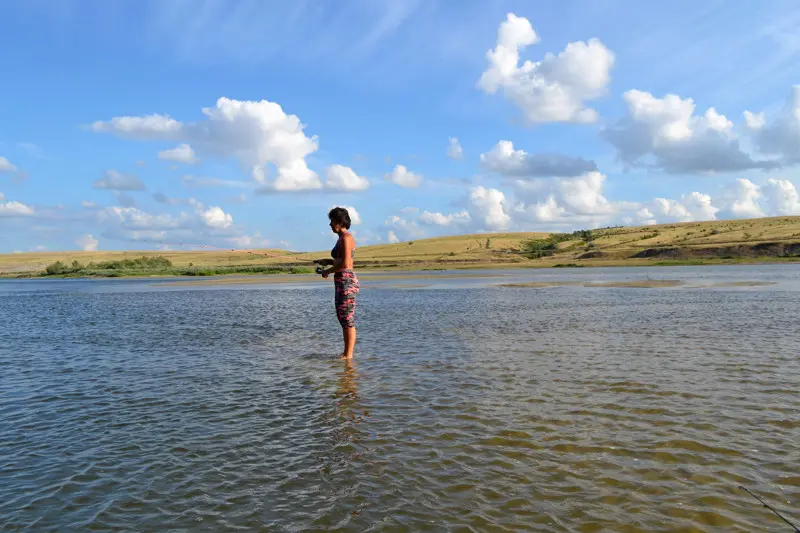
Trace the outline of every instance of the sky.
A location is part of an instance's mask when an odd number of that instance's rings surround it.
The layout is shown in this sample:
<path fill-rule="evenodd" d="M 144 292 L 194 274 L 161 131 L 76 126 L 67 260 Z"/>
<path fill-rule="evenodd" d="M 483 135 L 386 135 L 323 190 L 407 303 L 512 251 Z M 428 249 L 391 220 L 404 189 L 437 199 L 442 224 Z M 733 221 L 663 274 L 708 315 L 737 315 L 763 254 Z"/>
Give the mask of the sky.
<path fill-rule="evenodd" d="M 800 214 L 800 35 L 800 3 L 790 0 L 768 2 L 585 0 L 502 1 L 498 0 L 344 0 L 340 2 L 239 0 L 29 0 L 0 5 L 0 253 L 67 250 L 243 249 L 280 248 L 302 251 L 326 249 L 334 242 L 326 214 L 334 205 L 349 208 L 358 246 L 468 233 L 519 231 L 568 231 L 614 226 Z"/>

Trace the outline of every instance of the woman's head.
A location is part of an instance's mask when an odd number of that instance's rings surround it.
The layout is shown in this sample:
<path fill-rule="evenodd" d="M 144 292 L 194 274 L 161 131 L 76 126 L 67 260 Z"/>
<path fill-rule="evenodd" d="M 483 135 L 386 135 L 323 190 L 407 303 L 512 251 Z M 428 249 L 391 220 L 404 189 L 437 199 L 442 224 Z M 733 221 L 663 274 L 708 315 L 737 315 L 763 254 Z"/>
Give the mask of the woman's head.
<path fill-rule="evenodd" d="M 345 208 L 339 207 L 335 207 L 329 211 L 328 215 L 332 231 L 337 232 L 345 229 L 349 230 L 351 224 L 351 220 L 348 212 Z"/>

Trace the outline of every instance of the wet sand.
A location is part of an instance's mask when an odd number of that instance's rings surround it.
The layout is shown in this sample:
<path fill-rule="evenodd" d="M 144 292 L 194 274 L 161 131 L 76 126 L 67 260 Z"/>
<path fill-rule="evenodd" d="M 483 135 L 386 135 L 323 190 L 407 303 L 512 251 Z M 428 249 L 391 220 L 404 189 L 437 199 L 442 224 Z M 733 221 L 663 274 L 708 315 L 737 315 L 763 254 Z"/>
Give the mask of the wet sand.
<path fill-rule="evenodd" d="M 707 284 L 692 285 L 693 288 L 708 287 L 749 287 L 764 286 L 775 285 L 777 282 L 755 281 L 728 281 L 726 282 L 715 282 Z"/>
<path fill-rule="evenodd" d="M 501 287 L 512 288 L 540 288 L 562 286 L 604 287 L 625 288 L 652 288 L 675 287 L 682 283 L 678 280 L 633 280 L 629 281 L 597 282 L 563 281 L 533 282 L 513 283 L 500 285 Z"/>

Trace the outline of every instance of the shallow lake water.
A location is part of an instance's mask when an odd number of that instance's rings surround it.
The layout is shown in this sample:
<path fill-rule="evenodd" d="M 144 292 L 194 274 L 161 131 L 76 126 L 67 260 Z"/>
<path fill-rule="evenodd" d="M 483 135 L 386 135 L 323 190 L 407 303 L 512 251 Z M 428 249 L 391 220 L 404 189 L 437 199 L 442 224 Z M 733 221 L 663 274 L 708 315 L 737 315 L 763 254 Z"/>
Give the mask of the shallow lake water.
<path fill-rule="evenodd" d="M 331 284 L 298 277 L 298 282 L 182 285 L 171 280 L 0 280 L 0 531 L 305 531 L 772 532 L 792 529 L 739 487 L 745 486 L 797 524 L 800 515 L 800 265 L 764 266 L 517 270 L 486 272 L 365 275 L 357 306 L 358 344 L 350 365 L 334 357 L 342 349 Z M 587 286 L 583 284 L 673 279 L 681 283 L 667 288 Z M 533 282 L 571 282 L 565 286 L 513 288 L 501 285 Z"/>

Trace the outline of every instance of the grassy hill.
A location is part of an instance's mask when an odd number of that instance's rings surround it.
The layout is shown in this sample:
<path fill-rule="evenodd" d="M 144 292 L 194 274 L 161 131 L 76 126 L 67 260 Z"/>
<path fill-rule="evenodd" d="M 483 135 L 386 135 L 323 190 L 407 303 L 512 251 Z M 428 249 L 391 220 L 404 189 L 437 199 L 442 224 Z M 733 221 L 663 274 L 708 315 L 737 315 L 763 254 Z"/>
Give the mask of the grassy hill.
<path fill-rule="evenodd" d="M 655 226 L 607 228 L 568 234 L 530 233 L 503 233 L 451 236 L 390 244 L 359 247 L 356 252 L 356 267 L 360 269 L 427 269 L 501 267 L 604 266 L 783 261 L 800 261 L 800 217 L 776 217 L 771 218 L 653 225 Z M 0 255 L 0 276 L 39 275 L 57 260 L 66 269 L 59 274 L 88 275 L 209 275 L 239 273 L 312 272 L 312 259 L 329 257 L 329 252 L 298 253 L 279 250 L 258 250 L 253 253 L 218 251 L 184 251 L 46 252 Z M 163 257 L 166 261 L 157 263 L 134 261 L 142 257 Z"/>

